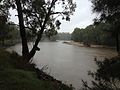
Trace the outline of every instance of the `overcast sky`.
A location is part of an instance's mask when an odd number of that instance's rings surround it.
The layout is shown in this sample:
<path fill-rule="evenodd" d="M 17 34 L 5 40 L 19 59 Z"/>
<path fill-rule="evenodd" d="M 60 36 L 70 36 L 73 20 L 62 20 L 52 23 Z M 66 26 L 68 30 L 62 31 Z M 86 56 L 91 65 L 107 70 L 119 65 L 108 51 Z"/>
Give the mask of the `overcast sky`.
<path fill-rule="evenodd" d="M 93 19 L 95 18 L 95 14 L 92 13 L 92 7 L 91 9 L 92 4 L 91 4 L 90 0 L 73 0 L 77 3 L 77 7 L 75 12 L 73 16 L 71 16 L 71 18 L 70 22 L 66 21 L 62 21 L 62 23 L 60 27 L 61 29 L 60 28 L 59 32 L 70 32 L 70 33 L 75 29 L 73 28 L 79 27 L 80 28 L 84 28 L 89 25 L 93 23 Z M 14 16 L 17 14 L 16 12 L 11 10 L 12 16 L 11 15 L 11 20 L 15 22 L 16 23 L 18 23 L 18 21 L 17 17 Z"/>
<path fill-rule="evenodd" d="M 93 19 L 95 18 L 95 14 L 92 13 L 92 6 L 91 8 L 92 5 L 90 1 L 91 0 L 76 0 L 74 1 L 78 4 L 77 5 L 76 11 L 72 17 L 71 15 L 71 21 L 70 22 L 62 21 L 61 28 L 59 31 L 60 32 L 71 32 L 75 29 L 73 28 L 79 27 L 80 28 L 84 28 L 89 25 L 93 23 Z"/>

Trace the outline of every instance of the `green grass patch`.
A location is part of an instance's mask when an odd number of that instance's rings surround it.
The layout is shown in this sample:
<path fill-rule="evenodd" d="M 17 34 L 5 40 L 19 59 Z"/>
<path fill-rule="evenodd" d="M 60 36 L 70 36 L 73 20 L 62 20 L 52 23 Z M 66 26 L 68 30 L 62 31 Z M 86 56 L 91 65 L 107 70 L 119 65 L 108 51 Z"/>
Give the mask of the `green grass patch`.
<path fill-rule="evenodd" d="M 0 71 L 0 90 L 56 90 L 53 86 L 51 82 L 50 81 L 46 81 L 40 80 L 37 78 L 35 73 L 33 72 L 25 71 L 21 70 L 9 69 L 5 69 L 2 71 Z"/>
<path fill-rule="evenodd" d="M 63 84 L 59 85 L 54 81 L 38 79 L 38 76 L 35 71 L 34 65 L 30 64 L 25 64 L 24 60 L 23 62 L 21 55 L 20 57 L 17 53 L 14 53 L 16 52 L 10 53 L 2 49 L 0 49 L 0 90 L 73 90 L 67 86 Z"/>

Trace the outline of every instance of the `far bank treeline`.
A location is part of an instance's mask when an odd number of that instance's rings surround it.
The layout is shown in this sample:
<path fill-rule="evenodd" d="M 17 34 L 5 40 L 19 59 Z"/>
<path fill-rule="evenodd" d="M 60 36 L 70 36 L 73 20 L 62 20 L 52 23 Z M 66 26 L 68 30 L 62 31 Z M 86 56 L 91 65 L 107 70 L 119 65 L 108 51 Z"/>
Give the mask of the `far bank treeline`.
<path fill-rule="evenodd" d="M 0 26 L 2 29 L 0 31 L 0 46 L 6 46 L 13 45 L 17 43 L 21 43 L 20 35 L 19 31 L 19 27 L 13 22 L 8 22 L 10 23 L 1 24 L 0 22 Z M 43 35 L 41 42 L 42 41 L 47 41 L 45 40 L 49 41 L 64 40 L 71 40 L 71 34 L 70 33 L 66 33 L 62 32 L 64 33 L 58 33 L 57 31 L 55 32 L 50 33 L 50 36 L 48 33 L 44 32 Z M 31 42 L 35 40 L 35 36 L 34 32 L 30 31 L 32 30 L 27 29 L 26 32 L 27 38 L 29 42 Z"/>
<path fill-rule="evenodd" d="M 75 28 L 73 32 L 72 31 L 72 35 L 71 39 L 74 41 L 79 42 L 83 42 L 85 44 L 93 44 L 102 45 L 115 46 L 115 39 L 114 32 L 111 27 L 111 25 L 104 23 L 99 23 L 101 24 L 94 25 L 90 25 L 85 28 L 86 29 L 80 28 Z"/>
<path fill-rule="evenodd" d="M 112 30 L 110 25 L 109 24 L 101 23 L 102 24 L 94 25 L 90 25 L 83 29 L 84 28 L 75 28 L 73 32 L 71 33 L 73 34 L 67 33 L 58 33 L 58 32 L 51 36 L 52 37 L 47 37 L 44 32 L 43 37 L 42 41 L 43 40 L 47 40 L 46 39 L 51 41 L 62 40 L 72 40 L 77 42 L 81 42 L 85 44 L 91 44 L 102 45 L 115 46 L 116 41 L 115 38 L 114 31 Z M 2 26 L 3 28 L 1 32 L 0 30 L 0 45 L 2 45 L 13 44 L 17 42 L 21 42 L 20 38 L 19 31 L 18 27 L 13 23 L 11 22 L 12 24 L 10 25 L 6 24 L 3 26 Z M 35 36 L 31 31 L 27 30 L 27 37 L 29 41 L 33 41 L 35 37 Z"/>
<path fill-rule="evenodd" d="M 14 24 L 16 23 L 10 22 L 9 23 L 1 24 L 0 22 L 0 26 L 2 29 L 0 31 L 0 46 L 4 46 L 13 45 L 17 43 L 20 43 L 21 41 L 19 31 L 19 29 L 17 25 Z M 28 41 L 34 41 L 32 40 L 36 37 L 35 36 L 32 32 L 33 31 L 26 30 L 27 37 Z"/>

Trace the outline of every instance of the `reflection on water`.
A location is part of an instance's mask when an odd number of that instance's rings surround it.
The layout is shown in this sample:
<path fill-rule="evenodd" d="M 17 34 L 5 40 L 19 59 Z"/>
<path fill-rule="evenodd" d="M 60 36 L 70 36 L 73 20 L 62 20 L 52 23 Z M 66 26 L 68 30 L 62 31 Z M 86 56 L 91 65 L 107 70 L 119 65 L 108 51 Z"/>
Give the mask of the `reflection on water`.
<path fill-rule="evenodd" d="M 116 54 L 114 50 L 102 48 L 93 48 L 81 47 L 70 45 L 64 44 L 60 41 L 58 42 L 41 42 L 39 45 L 41 49 L 41 51 L 36 53 L 35 57 L 34 58 L 34 63 L 36 63 L 39 68 L 41 68 L 46 65 L 47 65 L 49 69 L 46 72 L 58 79 L 63 81 L 65 83 L 69 84 L 73 84 L 74 87 L 79 88 L 81 85 L 81 79 L 83 79 L 89 81 L 90 81 L 91 78 L 87 74 L 88 71 L 91 70 L 93 71 L 96 70 L 97 67 L 94 62 L 94 58 L 96 57 L 100 59 L 101 60 L 106 57 L 111 57 L 115 55 Z M 21 51 L 21 45 L 19 44 L 11 48 L 20 53 Z M 30 44 L 29 46 L 31 47 L 32 45 Z"/>

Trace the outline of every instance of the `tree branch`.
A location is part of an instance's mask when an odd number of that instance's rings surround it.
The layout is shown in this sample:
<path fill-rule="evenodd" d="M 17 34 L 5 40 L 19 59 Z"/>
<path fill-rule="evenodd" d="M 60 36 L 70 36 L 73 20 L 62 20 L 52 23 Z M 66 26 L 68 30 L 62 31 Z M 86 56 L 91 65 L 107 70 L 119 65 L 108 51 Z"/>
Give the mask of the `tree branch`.
<path fill-rule="evenodd" d="M 35 12 L 35 15 L 38 20 L 40 27 L 42 27 L 42 24 L 40 20 L 40 18 Z M 35 10 L 36 12 L 36 9 Z"/>
<path fill-rule="evenodd" d="M 54 12 L 49 15 L 60 14 L 64 14 L 64 12 Z"/>
<path fill-rule="evenodd" d="M 31 51 L 30 52 L 29 58 L 33 57 L 37 50 L 39 51 L 40 49 L 37 47 L 39 42 L 40 42 L 40 41 L 42 37 L 43 32 L 45 28 L 45 27 L 50 15 L 52 7 L 54 6 L 57 0 L 52 0 L 51 6 L 49 7 L 48 12 L 45 17 L 45 19 L 40 31 L 38 33 L 37 38 L 33 47 Z"/>

